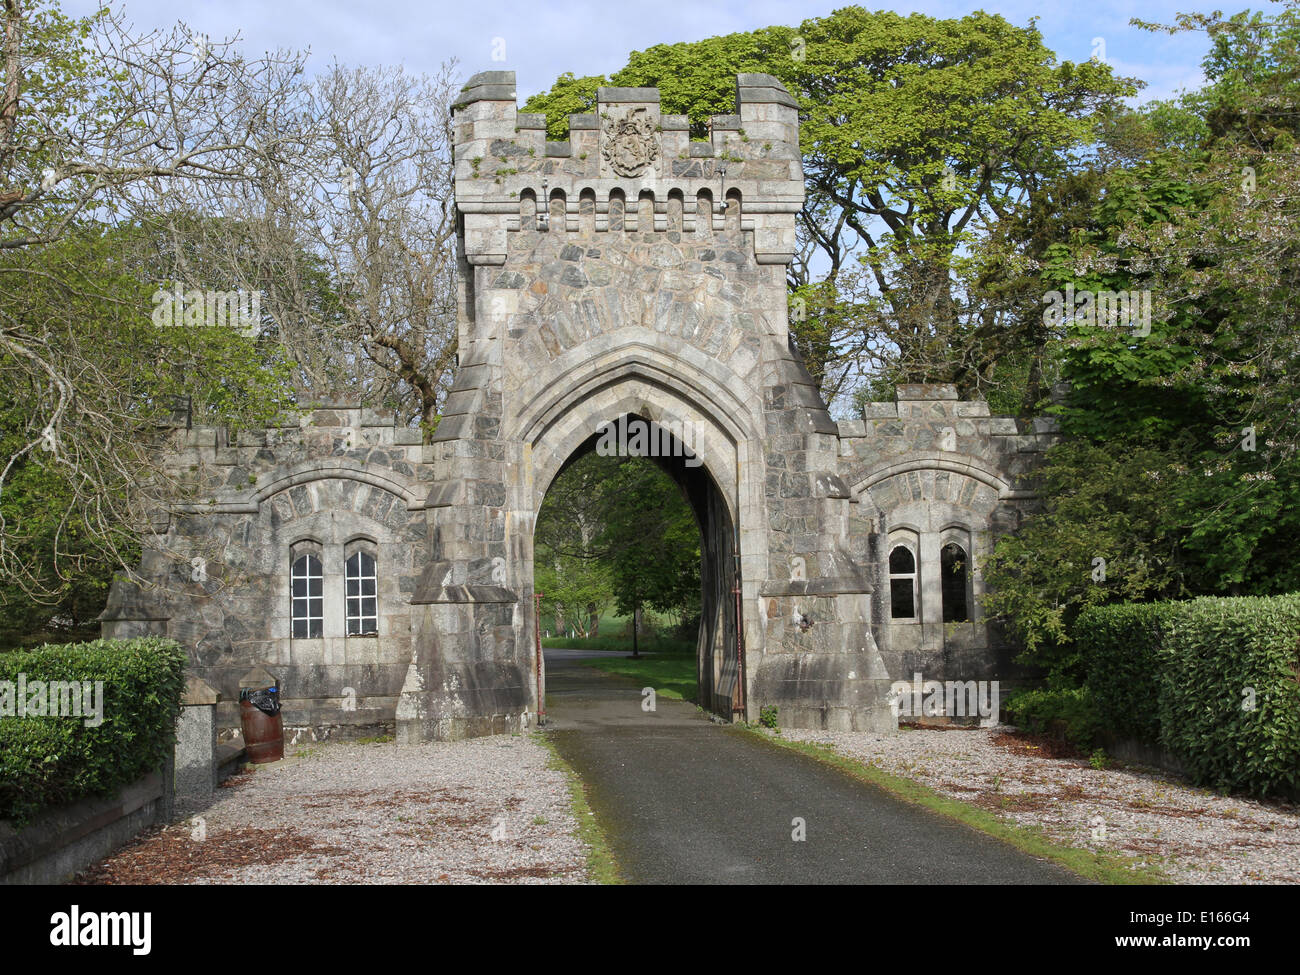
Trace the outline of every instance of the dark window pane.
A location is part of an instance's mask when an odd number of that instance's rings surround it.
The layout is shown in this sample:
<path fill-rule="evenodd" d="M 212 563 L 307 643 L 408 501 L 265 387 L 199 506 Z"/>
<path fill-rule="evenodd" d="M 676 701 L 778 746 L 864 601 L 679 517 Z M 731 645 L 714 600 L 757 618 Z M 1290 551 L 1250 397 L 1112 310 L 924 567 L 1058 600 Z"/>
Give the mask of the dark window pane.
<path fill-rule="evenodd" d="M 371 617 L 377 616 L 377 603 L 374 597 L 364 598 L 362 602 L 363 609 L 361 615 Z"/>
<path fill-rule="evenodd" d="M 363 624 L 363 628 L 362 632 L 367 633 L 377 633 L 377 620 L 373 619 L 366 619 Z"/>
<path fill-rule="evenodd" d="M 292 614 L 294 619 L 306 618 L 307 613 L 307 600 L 304 598 L 295 598 L 292 602 Z"/>
<path fill-rule="evenodd" d="M 969 620 L 967 601 L 968 563 L 965 551 L 958 545 L 951 543 L 941 549 L 941 570 L 944 622 L 963 622 Z"/>
<path fill-rule="evenodd" d="M 358 555 L 360 559 L 361 571 L 361 576 L 375 576 L 375 559 L 367 553 L 359 552 Z"/>
<path fill-rule="evenodd" d="M 891 573 L 912 573 L 916 570 L 914 557 L 910 550 L 904 546 L 897 546 L 891 552 L 889 558 L 889 569 Z"/>
<path fill-rule="evenodd" d="M 313 597 L 320 597 L 323 593 L 323 580 L 318 577 L 309 579 L 309 595 Z"/>
<path fill-rule="evenodd" d="M 314 639 L 321 638 L 322 634 L 322 621 L 319 619 L 311 619 L 309 626 L 309 637 Z"/>
<path fill-rule="evenodd" d="M 348 579 L 346 585 L 346 592 L 347 596 L 356 596 L 360 594 L 360 581 L 356 579 Z"/>
<path fill-rule="evenodd" d="M 307 639 L 308 627 L 306 619 L 295 619 L 293 623 L 292 634 L 293 638 L 298 639 Z"/>
<path fill-rule="evenodd" d="M 376 580 L 372 579 L 361 579 L 361 591 L 363 595 L 370 596 L 374 596 L 376 592 Z"/>
<path fill-rule="evenodd" d="M 891 617 L 895 619 L 911 619 L 915 617 L 913 581 L 910 577 L 902 579 L 892 579 L 890 583 L 891 611 Z"/>
<path fill-rule="evenodd" d="M 305 578 L 294 578 L 292 585 L 292 593 L 294 597 L 305 597 L 307 594 L 307 584 Z"/>

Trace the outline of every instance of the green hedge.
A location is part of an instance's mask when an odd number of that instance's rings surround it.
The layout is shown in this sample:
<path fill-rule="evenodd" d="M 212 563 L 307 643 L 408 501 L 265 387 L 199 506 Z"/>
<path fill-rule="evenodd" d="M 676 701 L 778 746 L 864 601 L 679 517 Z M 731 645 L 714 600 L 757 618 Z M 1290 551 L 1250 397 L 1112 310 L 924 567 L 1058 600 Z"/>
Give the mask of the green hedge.
<path fill-rule="evenodd" d="M 1182 761 L 1195 780 L 1222 790 L 1243 790 L 1257 795 L 1300 794 L 1300 594 L 1274 597 L 1201 598 L 1182 605 L 1171 621 L 1162 656 L 1162 685 L 1159 703 L 1160 741 Z"/>
<path fill-rule="evenodd" d="M 1153 743 L 1158 741 L 1160 725 L 1158 714 L 1160 667 L 1159 654 L 1169 622 L 1178 610 L 1180 603 L 1125 604 L 1090 608 L 1081 614 L 1076 624 L 1076 645 L 1085 664 L 1087 675 L 1085 682 L 1092 708 L 1100 725 L 1119 735 Z"/>
<path fill-rule="evenodd" d="M 1300 594 L 1271 597 L 1204 597 L 1186 602 L 1098 607 L 1081 614 L 1075 633 L 1088 673 L 1086 685 L 1101 724 L 1119 734 L 1166 747 L 1184 766 L 1195 782 L 1224 791 L 1242 791 L 1257 795 L 1300 795 Z"/>
<path fill-rule="evenodd" d="M 86 718 L 65 716 L 0 716 L 0 817 L 21 825 L 42 809 L 110 793 L 160 767 L 173 746 L 187 661 L 185 652 L 176 642 L 155 637 L 121 641 L 96 641 L 0 653 L 0 680 L 16 683 L 23 674 L 30 690 L 33 681 L 102 681 L 103 724 L 88 728 Z"/>

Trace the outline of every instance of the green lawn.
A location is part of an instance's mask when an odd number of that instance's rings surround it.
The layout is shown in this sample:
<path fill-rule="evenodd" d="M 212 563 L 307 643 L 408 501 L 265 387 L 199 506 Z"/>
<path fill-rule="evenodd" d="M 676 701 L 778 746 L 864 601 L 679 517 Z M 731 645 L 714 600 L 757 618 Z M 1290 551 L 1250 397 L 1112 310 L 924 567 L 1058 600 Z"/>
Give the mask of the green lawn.
<path fill-rule="evenodd" d="M 694 702 L 697 694 L 697 663 L 694 655 L 672 654 L 654 654 L 635 659 L 624 657 L 599 658 L 577 661 L 580 665 L 595 667 L 605 672 L 630 678 L 646 686 L 653 687 L 658 695 L 666 698 Z"/>

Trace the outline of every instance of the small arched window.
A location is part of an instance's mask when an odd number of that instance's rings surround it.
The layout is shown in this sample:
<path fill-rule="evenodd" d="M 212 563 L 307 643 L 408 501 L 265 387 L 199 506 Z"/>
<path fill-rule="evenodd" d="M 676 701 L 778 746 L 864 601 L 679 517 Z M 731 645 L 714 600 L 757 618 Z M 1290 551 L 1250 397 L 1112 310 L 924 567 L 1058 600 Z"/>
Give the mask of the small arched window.
<path fill-rule="evenodd" d="M 346 615 L 348 636 L 377 634 L 377 565 L 375 557 L 367 551 L 358 548 L 346 559 Z"/>
<path fill-rule="evenodd" d="M 315 554 L 308 553 L 296 556 L 291 565 L 292 622 L 292 636 L 296 639 L 316 639 L 322 637 L 323 619 L 323 580 L 322 563 Z"/>
<path fill-rule="evenodd" d="M 943 617 L 943 622 L 969 622 L 968 593 L 969 568 L 967 553 L 963 547 L 954 542 L 949 542 L 942 547 L 940 557 Z"/>
<path fill-rule="evenodd" d="M 917 564 L 915 552 L 906 545 L 898 544 L 891 549 L 889 556 L 890 598 L 891 618 L 897 620 L 912 620 L 917 618 Z"/>

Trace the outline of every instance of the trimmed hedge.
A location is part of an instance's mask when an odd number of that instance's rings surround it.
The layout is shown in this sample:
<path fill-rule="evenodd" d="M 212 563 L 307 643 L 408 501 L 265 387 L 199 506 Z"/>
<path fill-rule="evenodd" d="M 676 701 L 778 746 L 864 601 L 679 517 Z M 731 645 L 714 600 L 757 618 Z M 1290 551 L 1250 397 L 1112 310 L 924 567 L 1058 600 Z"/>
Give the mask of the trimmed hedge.
<path fill-rule="evenodd" d="M 1096 607 L 1081 614 L 1075 631 L 1087 671 L 1086 687 L 1102 725 L 1119 734 L 1168 748 L 1199 785 L 1260 795 L 1300 795 L 1300 593 L 1273 597 L 1206 597 L 1174 603 Z"/>
<path fill-rule="evenodd" d="M 27 716 L 0 716 L 0 817 L 21 826 L 40 810 L 111 792 L 161 767 L 174 745 L 187 656 L 177 642 L 154 637 L 119 641 L 104 640 L 0 653 L 0 680 L 16 683 L 23 673 L 29 688 L 33 681 L 103 681 L 103 724 L 89 728 L 82 717 Z"/>
<path fill-rule="evenodd" d="M 1165 602 L 1145 604 L 1125 604 L 1090 608 L 1081 614 L 1076 624 L 1076 642 L 1087 671 L 1085 683 L 1096 718 L 1101 725 L 1119 735 L 1153 743 L 1159 740 L 1160 723 L 1158 715 L 1160 662 L 1159 657 L 1167 626 L 1181 604 Z"/>
<path fill-rule="evenodd" d="M 1182 605 L 1170 621 L 1163 656 L 1159 717 L 1162 743 L 1182 760 L 1195 780 L 1222 790 L 1242 790 L 1257 795 L 1300 795 L 1300 594 L 1274 597 L 1203 598 Z"/>

